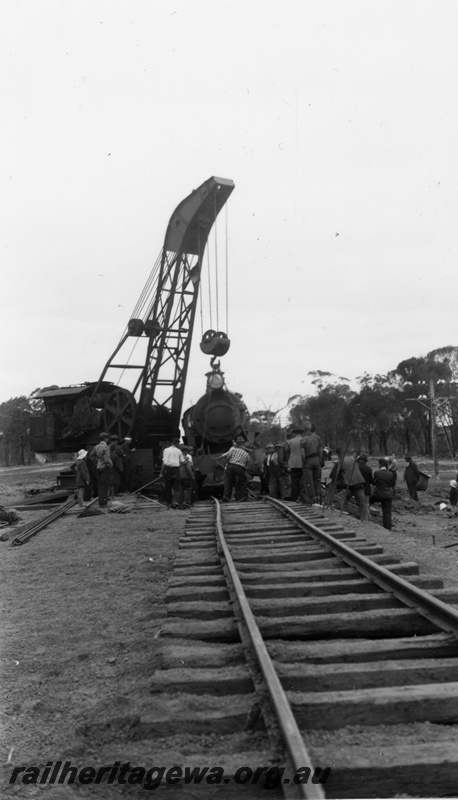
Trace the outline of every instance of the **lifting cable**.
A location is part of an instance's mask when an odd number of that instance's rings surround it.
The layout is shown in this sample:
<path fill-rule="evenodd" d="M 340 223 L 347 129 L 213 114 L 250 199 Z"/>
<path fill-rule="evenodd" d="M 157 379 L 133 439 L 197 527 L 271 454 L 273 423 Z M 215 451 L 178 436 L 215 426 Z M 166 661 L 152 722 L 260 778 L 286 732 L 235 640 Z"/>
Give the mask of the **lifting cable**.
<path fill-rule="evenodd" d="M 163 247 L 153 267 L 132 313 L 130 319 L 140 318 L 145 322 L 149 318 L 154 302 L 156 296 L 159 283 L 159 275 L 162 264 L 166 260 L 169 267 L 166 251 Z M 133 356 L 135 350 L 141 338 L 136 336 L 131 350 L 127 358 L 127 364 L 129 364 Z M 125 372 L 125 368 L 118 374 L 118 379 L 115 385 L 119 386 Z M 127 326 L 121 339 L 127 334 Z"/>
<path fill-rule="evenodd" d="M 199 284 L 198 288 L 199 298 L 200 313 L 201 323 L 201 337 L 203 337 L 204 330 L 203 319 L 203 302 L 201 282 L 202 259 L 203 255 L 202 251 L 200 233 L 200 228 L 198 228 L 198 254 L 199 274 Z"/>
<path fill-rule="evenodd" d="M 225 207 L 225 271 L 225 282 L 226 320 L 226 332 L 229 337 L 229 293 L 228 270 L 228 208 L 226 202 Z"/>
<path fill-rule="evenodd" d="M 210 244 L 208 241 L 206 246 L 207 278 L 208 282 L 209 324 L 210 329 L 213 329 L 213 318 L 215 312 L 215 330 L 220 330 L 220 325 L 225 326 L 225 332 L 228 333 L 229 323 L 229 273 L 228 236 L 228 211 L 227 204 L 225 204 L 225 229 L 224 276 L 219 276 L 219 253 L 218 224 L 216 202 L 216 197 L 214 213 L 215 218 L 214 229 L 211 234 L 214 238 L 214 256 L 215 264 L 214 269 L 215 273 L 214 280 L 214 284 L 212 284 L 212 270 L 210 264 Z M 201 322 L 201 333 L 204 334 L 204 327 L 203 294 L 201 290 L 199 299 Z M 200 259 L 205 256 L 201 249 L 200 236 L 199 238 L 199 245 Z M 220 295 L 223 290 L 225 293 L 225 300 Z M 222 310 L 220 319 L 220 304 Z M 225 320 L 222 318 L 225 312 Z"/>
<path fill-rule="evenodd" d="M 154 265 L 142 291 L 130 318 L 136 318 L 141 315 L 141 313 L 154 293 L 156 287 L 158 282 L 158 274 L 162 260 L 163 250 L 158 257 Z"/>
<path fill-rule="evenodd" d="M 201 330 L 201 337 L 203 337 L 204 330 L 203 321 L 203 312 L 202 297 L 202 293 L 203 292 L 199 291 L 199 300 L 200 310 Z"/>
<path fill-rule="evenodd" d="M 215 252 L 215 275 L 216 297 L 216 328 L 219 332 L 219 296 L 218 273 L 218 248 L 217 227 L 217 223 L 216 219 L 217 215 L 216 200 L 216 194 L 214 200 L 214 209 L 215 223 L 214 230 Z"/>
<path fill-rule="evenodd" d="M 129 364 L 131 359 L 140 339 L 139 337 L 135 337 L 133 345 L 131 350 L 127 358 L 127 364 Z M 125 370 L 125 368 L 123 368 L 119 375 L 116 385 L 119 386 L 124 374 Z"/>
<path fill-rule="evenodd" d="M 209 302 L 209 308 L 210 326 L 211 330 L 213 328 L 212 319 L 212 309 L 211 286 L 211 275 L 210 266 L 209 253 L 209 249 L 207 246 L 206 250 L 207 254 L 207 264 L 208 280 Z"/>

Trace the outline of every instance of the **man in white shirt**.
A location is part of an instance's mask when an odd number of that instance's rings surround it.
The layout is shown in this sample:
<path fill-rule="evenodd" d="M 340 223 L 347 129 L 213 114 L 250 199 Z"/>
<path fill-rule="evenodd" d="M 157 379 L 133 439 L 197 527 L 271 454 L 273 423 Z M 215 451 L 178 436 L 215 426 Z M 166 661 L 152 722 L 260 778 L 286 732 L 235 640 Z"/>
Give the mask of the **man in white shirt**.
<path fill-rule="evenodd" d="M 167 504 L 167 508 L 178 508 L 182 502 L 182 486 L 180 478 L 180 465 L 184 464 L 184 457 L 182 452 L 179 448 L 179 439 L 174 438 L 169 446 L 164 449 L 162 459 L 161 475 L 164 479 L 164 491 Z"/>

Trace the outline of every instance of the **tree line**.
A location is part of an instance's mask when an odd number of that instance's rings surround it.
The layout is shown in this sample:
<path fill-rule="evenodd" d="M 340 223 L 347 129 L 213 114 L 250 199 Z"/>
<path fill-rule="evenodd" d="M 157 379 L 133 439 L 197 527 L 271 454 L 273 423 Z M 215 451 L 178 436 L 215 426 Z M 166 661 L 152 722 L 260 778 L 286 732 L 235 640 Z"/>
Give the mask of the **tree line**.
<path fill-rule="evenodd" d="M 291 409 L 291 422 L 301 428 L 307 417 L 313 421 L 324 443 L 334 449 L 341 444 L 371 454 L 405 453 L 411 451 L 419 455 L 431 455 L 433 423 L 435 428 L 437 452 L 442 457 L 453 457 L 458 449 L 458 348 L 450 346 L 431 351 L 425 356 L 413 357 L 399 363 L 396 368 L 385 375 L 364 374 L 357 379 L 358 388 L 352 389 L 349 381 L 318 371 L 308 373 L 317 389 L 316 395 L 304 398 Z"/>
<path fill-rule="evenodd" d="M 290 411 L 290 424 L 302 427 L 307 419 L 312 419 L 323 442 L 334 450 L 339 444 L 372 454 L 400 453 L 410 451 L 418 455 L 432 455 L 432 441 L 431 386 L 434 394 L 433 409 L 437 433 L 437 451 L 439 456 L 452 457 L 458 450 L 458 347 L 448 346 L 430 352 L 425 356 L 412 357 L 399 363 L 396 368 L 384 375 L 365 373 L 357 379 L 357 388 L 352 387 L 349 380 L 318 370 L 308 373 L 316 392 L 299 400 Z M 37 389 L 29 395 L 12 398 L 0 404 L 0 463 L 3 467 L 31 463 L 34 457 L 30 442 L 30 416 L 43 411 L 43 403 L 35 397 L 43 390 Z M 252 416 L 263 420 L 262 428 L 272 425 L 276 411 L 254 411 Z"/>

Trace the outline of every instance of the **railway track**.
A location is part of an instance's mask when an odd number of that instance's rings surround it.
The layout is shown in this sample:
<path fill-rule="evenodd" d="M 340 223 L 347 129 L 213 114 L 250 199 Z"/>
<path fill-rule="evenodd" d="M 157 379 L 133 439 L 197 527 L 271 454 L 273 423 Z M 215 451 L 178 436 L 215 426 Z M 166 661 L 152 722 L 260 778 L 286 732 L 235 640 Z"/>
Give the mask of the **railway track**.
<path fill-rule="evenodd" d="M 235 738 L 224 758 L 228 786 L 255 796 L 269 788 L 273 796 L 317 797 L 456 796 L 458 772 L 458 593 L 444 589 L 441 579 L 420 576 L 416 563 L 400 563 L 357 532 L 346 530 L 320 511 L 274 501 L 201 506 L 190 513 L 167 594 L 168 621 L 162 630 L 161 667 L 155 673 L 151 688 L 154 699 L 141 716 L 136 736 L 209 735 Z M 244 730 L 243 752 L 237 752 L 237 735 Z M 194 753 L 189 761 L 205 763 L 205 753 Z M 271 778 L 269 787 L 263 782 L 266 775 Z"/>

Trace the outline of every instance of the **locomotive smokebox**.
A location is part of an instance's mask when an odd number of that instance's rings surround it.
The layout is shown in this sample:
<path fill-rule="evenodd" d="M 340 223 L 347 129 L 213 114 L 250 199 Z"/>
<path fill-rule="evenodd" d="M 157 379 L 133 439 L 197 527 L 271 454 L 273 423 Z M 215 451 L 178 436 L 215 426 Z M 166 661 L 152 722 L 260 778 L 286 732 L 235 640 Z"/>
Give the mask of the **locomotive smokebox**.
<path fill-rule="evenodd" d="M 218 494 L 222 492 L 225 459 L 221 457 L 231 446 L 235 438 L 240 435 L 244 436 L 249 414 L 240 394 L 230 392 L 225 388 L 223 375 L 216 366 L 213 372 L 207 374 L 207 392 L 190 408 L 185 413 L 182 421 L 186 443 L 194 449 L 193 461 L 200 497 L 210 494 Z"/>
<path fill-rule="evenodd" d="M 244 405 L 238 396 L 223 389 L 210 391 L 198 400 L 192 411 L 192 428 L 194 433 L 207 443 L 220 445 L 231 442 L 234 437 L 242 430 L 243 424 L 242 417 L 246 410 Z"/>
<path fill-rule="evenodd" d="M 229 392 L 225 386 L 224 376 L 219 367 L 219 362 L 215 363 L 215 358 L 212 358 L 212 371 L 207 373 L 207 391 L 194 405 L 185 412 L 182 422 L 187 443 L 202 453 L 213 454 L 227 450 L 237 436 L 244 433 L 248 418 L 248 411 L 240 394 Z"/>

